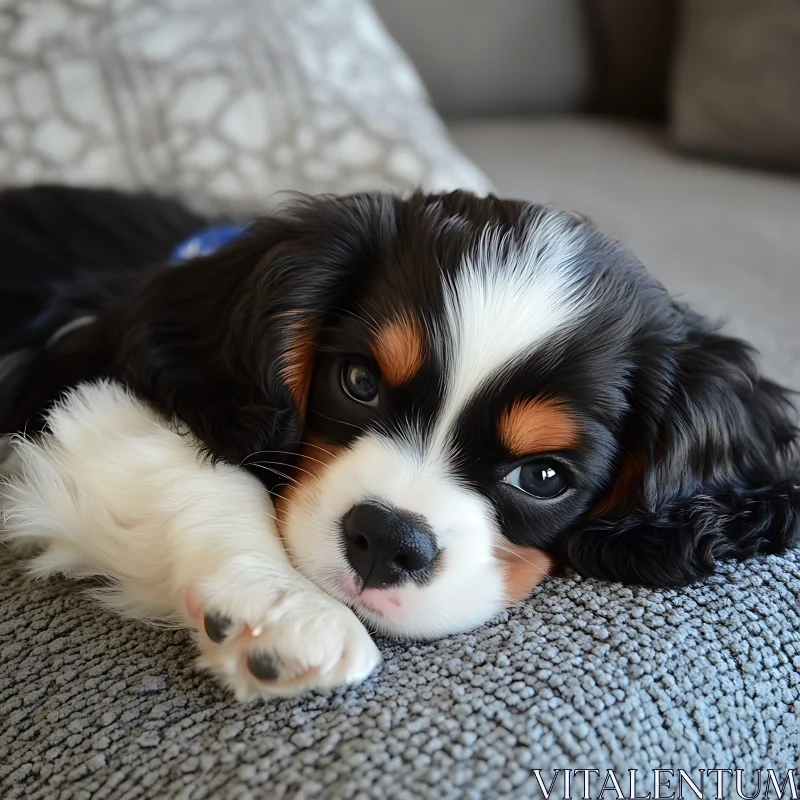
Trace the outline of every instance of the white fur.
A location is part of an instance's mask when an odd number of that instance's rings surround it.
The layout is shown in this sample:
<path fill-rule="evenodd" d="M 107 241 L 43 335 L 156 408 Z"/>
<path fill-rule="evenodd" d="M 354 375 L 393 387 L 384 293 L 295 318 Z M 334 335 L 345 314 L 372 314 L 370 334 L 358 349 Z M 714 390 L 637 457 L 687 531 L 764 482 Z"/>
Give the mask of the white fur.
<path fill-rule="evenodd" d="M 111 583 L 97 594 L 112 608 L 137 617 L 164 620 L 197 628 L 202 662 L 241 698 L 355 683 L 366 677 L 379 663 L 379 654 L 368 634 L 352 612 L 300 575 L 290 564 L 275 527 L 273 505 L 260 483 L 245 471 L 223 464 L 214 466 L 200 458 L 198 445 L 186 432 L 177 430 L 117 384 L 101 383 L 77 387 L 48 416 L 50 432 L 37 439 L 20 439 L 15 443 L 20 469 L 6 480 L 5 541 L 38 546 L 42 551 L 29 563 L 33 575 L 103 576 Z M 280 678 L 272 683 L 255 680 L 246 667 L 247 654 L 266 650 L 282 663 Z M 222 613 L 232 619 L 232 633 L 223 644 L 215 644 L 204 633 L 203 614 Z"/>
<path fill-rule="evenodd" d="M 540 218 L 520 241 L 491 229 L 484 233 L 475 252 L 468 255 L 454 280 L 444 285 L 445 316 L 443 329 L 432 340 L 440 346 L 442 360 L 447 366 L 448 379 L 445 402 L 434 440 L 434 447 L 445 447 L 457 417 L 475 393 L 521 355 L 530 355 L 537 347 L 547 344 L 549 337 L 578 321 L 590 295 L 582 291 L 574 265 L 582 250 L 585 232 L 572 221 L 570 215 L 553 209 L 542 209 Z"/>

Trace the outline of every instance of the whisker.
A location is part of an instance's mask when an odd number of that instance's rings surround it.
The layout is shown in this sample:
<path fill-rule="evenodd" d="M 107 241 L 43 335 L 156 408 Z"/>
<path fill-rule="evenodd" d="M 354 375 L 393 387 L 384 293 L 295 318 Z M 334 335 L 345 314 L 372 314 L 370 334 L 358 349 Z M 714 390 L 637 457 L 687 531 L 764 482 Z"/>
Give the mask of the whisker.
<path fill-rule="evenodd" d="M 535 569 L 540 575 L 545 576 L 549 575 L 548 571 L 540 567 L 522 556 L 517 552 L 506 548 L 499 544 L 494 545 L 500 550 L 514 556 Z"/>
<path fill-rule="evenodd" d="M 250 463 L 250 465 L 258 466 L 263 465 L 275 465 L 279 466 L 283 464 L 283 462 L 273 461 L 255 461 Z M 291 468 L 303 472 L 311 477 L 315 478 L 318 477 L 311 472 L 302 468 L 298 467 L 293 467 Z"/>
<path fill-rule="evenodd" d="M 352 310 L 341 307 L 336 307 L 331 310 L 349 315 L 366 325 L 372 332 L 377 333 L 380 331 L 377 323 L 371 315 L 372 322 L 369 321 L 362 316 L 356 313 Z M 362 311 L 367 312 L 359 305 Z"/>
<path fill-rule="evenodd" d="M 284 487 L 290 488 L 294 488 L 288 483 L 280 483 L 275 486 L 274 489 L 275 492 Z M 277 523 L 277 518 L 273 517 L 274 518 L 275 518 Z"/>
<path fill-rule="evenodd" d="M 298 456 L 298 453 L 288 451 L 272 450 L 265 450 L 263 451 L 257 451 L 248 455 L 240 462 L 239 466 L 244 466 L 249 459 L 262 454 L 269 455 L 273 454 L 278 455 L 286 455 L 294 457 Z M 302 457 L 315 461 L 325 467 L 325 462 L 307 455 L 303 455 Z M 286 463 L 284 462 L 263 462 L 266 463 Z M 307 444 L 310 446 L 314 446 L 307 443 L 300 442 L 300 444 Z M 329 455 L 333 455 L 332 453 L 328 453 Z"/>
<path fill-rule="evenodd" d="M 265 466 L 258 464 L 253 464 L 252 466 L 271 472 L 283 478 L 288 481 L 292 481 L 295 483 L 300 484 L 300 481 L 273 468 Z"/>
<path fill-rule="evenodd" d="M 313 447 L 321 451 L 330 457 L 335 458 L 336 454 L 332 451 L 326 448 L 314 443 L 304 441 L 300 441 L 299 444 L 303 446 Z M 324 463 L 323 461 L 319 463 Z"/>
<path fill-rule="evenodd" d="M 380 325 L 373 315 L 366 310 L 362 304 L 358 303 L 356 304 L 360 311 L 367 315 L 374 324 L 375 328 L 373 329 L 378 333 L 380 329 Z"/>
<path fill-rule="evenodd" d="M 271 513 L 269 512 L 265 512 L 269 518 L 270 518 L 278 525 L 280 524 L 279 520 L 276 514 Z M 285 485 L 283 484 L 278 484 L 281 485 Z M 274 503 L 273 506 L 274 508 Z"/>
<path fill-rule="evenodd" d="M 362 429 L 360 425 L 352 424 L 354 423 L 349 423 L 343 420 L 338 420 L 327 416 L 316 410 L 316 412 L 319 416 L 330 421 L 340 424 L 349 425 L 347 426 L 353 427 L 360 430 Z"/>

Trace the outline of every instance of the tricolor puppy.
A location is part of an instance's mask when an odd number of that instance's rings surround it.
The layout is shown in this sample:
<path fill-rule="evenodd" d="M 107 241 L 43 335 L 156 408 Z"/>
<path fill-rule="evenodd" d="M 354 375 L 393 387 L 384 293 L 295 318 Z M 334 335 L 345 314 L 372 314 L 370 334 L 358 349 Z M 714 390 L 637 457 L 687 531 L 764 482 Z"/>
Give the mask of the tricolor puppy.
<path fill-rule="evenodd" d="M 242 698 L 358 682 L 376 667 L 380 658 L 367 629 L 408 638 L 439 637 L 474 627 L 525 596 L 558 562 L 589 576 L 655 586 L 680 585 L 709 573 L 719 559 L 780 551 L 797 540 L 800 511 L 798 436 L 787 391 L 759 376 L 750 347 L 725 335 L 673 299 L 626 249 L 580 216 L 529 203 L 453 194 L 402 199 L 385 194 L 303 199 L 251 225 L 241 237 L 209 256 L 170 264 L 173 247 L 209 223 L 174 204 L 150 197 L 46 188 L 5 193 L 0 199 L 3 300 L 0 422 L 5 433 L 28 430 L 14 445 L 17 468 L 7 484 L 6 540 L 39 545 L 31 571 L 108 578 L 102 598 L 124 613 L 195 627 L 203 663 Z"/>

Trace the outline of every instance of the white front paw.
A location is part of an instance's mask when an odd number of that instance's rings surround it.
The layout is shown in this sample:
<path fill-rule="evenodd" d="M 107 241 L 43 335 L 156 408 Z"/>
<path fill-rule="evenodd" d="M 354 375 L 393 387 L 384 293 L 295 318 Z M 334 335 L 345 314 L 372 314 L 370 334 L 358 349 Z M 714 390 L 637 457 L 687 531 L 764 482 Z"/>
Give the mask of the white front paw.
<path fill-rule="evenodd" d="M 278 589 L 266 582 L 239 582 L 215 580 L 190 591 L 187 597 L 187 607 L 197 628 L 201 655 L 199 665 L 210 670 L 242 700 L 266 696 L 288 696 L 311 690 L 323 690 L 360 683 L 376 669 L 381 659 L 378 649 L 363 625 L 349 609 L 310 584 L 301 583 Z"/>

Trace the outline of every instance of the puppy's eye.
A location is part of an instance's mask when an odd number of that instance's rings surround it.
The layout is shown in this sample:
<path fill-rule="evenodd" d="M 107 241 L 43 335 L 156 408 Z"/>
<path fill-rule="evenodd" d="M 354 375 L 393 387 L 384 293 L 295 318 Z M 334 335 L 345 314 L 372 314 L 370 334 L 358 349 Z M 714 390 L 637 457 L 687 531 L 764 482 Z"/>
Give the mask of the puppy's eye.
<path fill-rule="evenodd" d="M 546 460 L 530 461 L 518 467 L 505 476 L 504 481 L 537 498 L 546 499 L 553 498 L 563 493 L 569 486 L 563 470 L 558 463 Z"/>
<path fill-rule="evenodd" d="M 378 397 L 379 381 L 374 372 L 362 362 L 351 361 L 344 364 L 341 374 L 341 381 L 343 390 L 350 398 L 359 403 L 374 407 L 378 405 Z"/>

